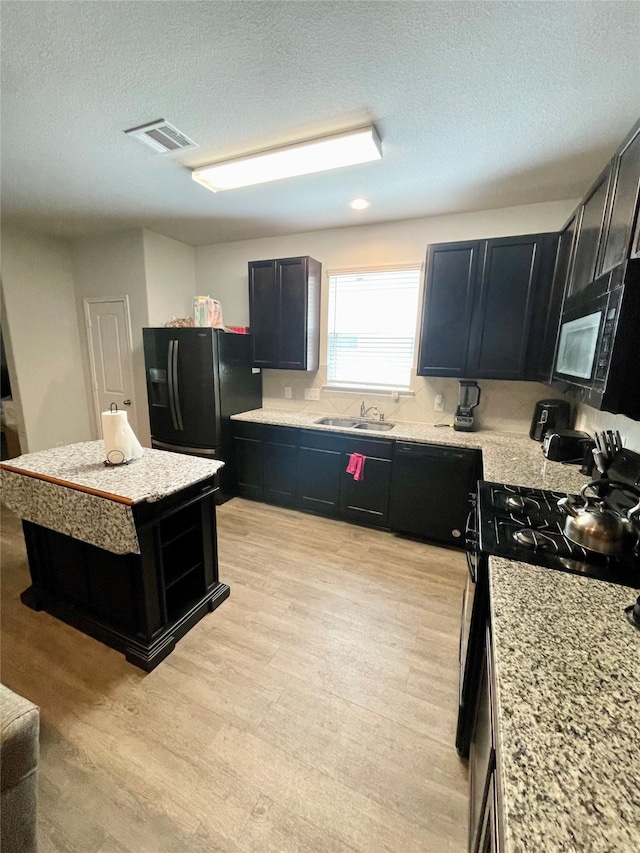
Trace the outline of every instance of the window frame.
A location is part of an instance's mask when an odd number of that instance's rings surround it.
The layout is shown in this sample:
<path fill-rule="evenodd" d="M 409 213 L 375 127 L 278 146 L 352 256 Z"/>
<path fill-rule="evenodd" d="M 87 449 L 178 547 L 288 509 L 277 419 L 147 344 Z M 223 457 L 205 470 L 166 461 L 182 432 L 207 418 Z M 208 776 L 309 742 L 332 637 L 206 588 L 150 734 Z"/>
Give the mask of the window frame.
<path fill-rule="evenodd" d="M 322 386 L 322 390 L 334 392 L 359 392 L 406 396 L 412 396 L 416 393 L 411 388 L 413 376 L 417 374 L 417 362 L 421 296 L 423 292 L 425 267 L 424 260 L 412 263 L 406 263 L 344 267 L 327 270 L 328 297 L 327 304 L 326 365 L 326 384 Z M 350 382 L 338 382 L 329 378 L 330 322 L 331 288 L 331 277 L 373 274 L 387 272 L 401 272 L 415 269 L 417 273 L 417 283 L 412 362 L 409 374 L 408 384 L 394 386 L 354 381 Z"/>

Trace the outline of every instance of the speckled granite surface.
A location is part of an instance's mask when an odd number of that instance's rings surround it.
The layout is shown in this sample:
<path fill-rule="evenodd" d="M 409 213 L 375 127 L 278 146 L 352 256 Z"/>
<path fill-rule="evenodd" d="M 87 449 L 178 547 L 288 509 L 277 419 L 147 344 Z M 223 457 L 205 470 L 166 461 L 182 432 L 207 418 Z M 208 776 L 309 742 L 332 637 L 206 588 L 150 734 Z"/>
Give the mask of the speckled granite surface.
<path fill-rule="evenodd" d="M 222 467 L 222 462 L 146 448 L 142 458 L 127 465 L 111 467 L 104 466 L 104 443 L 100 441 L 80 443 L 24 455 L 7 461 L 7 465 L 24 471 L 56 478 L 77 486 L 92 488 L 138 503 L 144 501 L 156 501 L 209 477 Z M 139 544 L 131 507 L 109 499 L 3 469 L 0 472 L 3 502 L 22 518 L 118 554 L 139 553 Z"/>
<path fill-rule="evenodd" d="M 629 624 L 623 612 L 640 591 L 503 559 L 490 558 L 492 624 L 495 671 L 500 786 L 507 853 L 639 853 L 640 844 L 640 631 Z M 587 480 L 576 467 L 545 461 L 540 444 L 521 434 L 486 431 L 467 433 L 419 424 L 397 423 L 392 431 L 369 435 L 391 439 L 482 448 L 485 480 L 576 492 Z M 337 431 L 314 423 L 319 416 L 258 409 L 234 417 L 245 421 Z"/>
<path fill-rule="evenodd" d="M 523 434 L 484 430 L 470 433 L 459 432 L 447 427 L 442 428 L 418 423 L 396 422 L 392 430 L 385 432 L 365 432 L 358 430 L 325 426 L 314 423 L 321 415 L 314 415 L 270 409 L 260 409 L 231 416 L 233 420 L 329 431 L 366 437 L 477 448 L 481 448 L 483 453 L 484 479 L 493 481 L 568 491 L 577 491 L 588 479 L 579 473 L 579 466 L 548 462 L 542 454 L 542 445 Z"/>
<path fill-rule="evenodd" d="M 640 846 L 640 632 L 627 621 L 623 609 L 637 598 L 636 590 L 493 557 L 491 561 L 491 597 L 493 641 L 497 687 L 499 765 L 508 853 L 615 853 L 638 853 Z"/>

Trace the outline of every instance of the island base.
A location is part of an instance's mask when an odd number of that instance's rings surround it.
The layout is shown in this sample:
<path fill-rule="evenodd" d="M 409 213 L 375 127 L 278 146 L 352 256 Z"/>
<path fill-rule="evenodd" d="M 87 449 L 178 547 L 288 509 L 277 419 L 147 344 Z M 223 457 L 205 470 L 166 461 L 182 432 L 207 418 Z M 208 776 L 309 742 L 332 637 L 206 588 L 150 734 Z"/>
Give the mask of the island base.
<path fill-rule="evenodd" d="M 147 672 L 151 671 L 173 651 L 178 640 L 191 630 L 193 626 L 209 613 L 213 612 L 230 594 L 230 587 L 226 584 L 220 583 L 179 619 L 148 644 L 138 637 L 134 637 L 84 612 L 77 607 L 65 601 L 39 591 L 32 586 L 26 589 L 20 596 L 23 604 L 36 611 L 44 611 L 110 647 L 124 654 L 127 661 Z"/>

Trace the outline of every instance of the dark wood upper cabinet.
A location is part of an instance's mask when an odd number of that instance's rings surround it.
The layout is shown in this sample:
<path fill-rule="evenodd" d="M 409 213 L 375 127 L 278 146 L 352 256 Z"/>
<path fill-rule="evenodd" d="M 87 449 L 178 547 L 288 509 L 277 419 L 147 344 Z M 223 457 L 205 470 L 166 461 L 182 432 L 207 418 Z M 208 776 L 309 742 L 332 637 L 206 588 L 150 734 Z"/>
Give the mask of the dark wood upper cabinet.
<path fill-rule="evenodd" d="M 439 244 L 428 246 L 421 330 L 417 374 L 457 377 L 465 376 L 472 313 L 479 256 L 483 243 L 478 241 Z"/>
<path fill-rule="evenodd" d="M 640 123 L 638 123 L 622 146 L 620 151 L 613 162 L 611 194 L 611 203 L 603 237 L 602 260 L 599 273 L 605 273 L 626 260 L 630 252 L 630 242 L 638 209 L 640 189 Z M 640 247 L 636 246 L 634 251 L 638 252 Z"/>
<path fill-rule="evenodd" d="M 316 370 L 319 362 L 319 331 L 321 263 L 309 257 L 299 257 L 249 262 L 248 266 L 250 322 L 253 362 L 255 367 L 301 370 Z"/>
<path fill-rule="evenodd" d="M 548 302 L 553 278 L 558 234 L 529 235 L 429 246 L 418 363 L 418 375 L 500 379 L 534 379 L 539 377 L 542 346 L 548 323 Z"/>
<path fill-rule="evenodd" d="M 605 215 L 611 175 L 611 162 L 602 173 L 589 192 L 579 208 L 577 231 L 573 261 L 570 271 L 567 292 L 568 298 L 581 294 L 595 278 L 595 273 L 604 225 Z"/>

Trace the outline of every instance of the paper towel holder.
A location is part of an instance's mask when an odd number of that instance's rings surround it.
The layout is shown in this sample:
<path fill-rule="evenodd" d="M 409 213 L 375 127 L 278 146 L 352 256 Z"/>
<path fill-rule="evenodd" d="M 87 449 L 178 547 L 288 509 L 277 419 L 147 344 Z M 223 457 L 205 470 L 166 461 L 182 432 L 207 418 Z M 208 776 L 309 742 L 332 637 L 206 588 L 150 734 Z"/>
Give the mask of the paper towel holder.
<path fill-rule="evenodd" d="M 125 459 L 124 452 L 114 449 L 107 454 L 107 458 L 103 462 L 104 466 L 111 467 L 122 465 L 128 465 L 130 460 Z M 118 410 L 118 403 L 112 402 L 109 407 L 109 411 L 115 414 Z M 119 460 L 118 456 L 122 457 Z M 116 458 L 111 458 L 115 456 Z"/>

